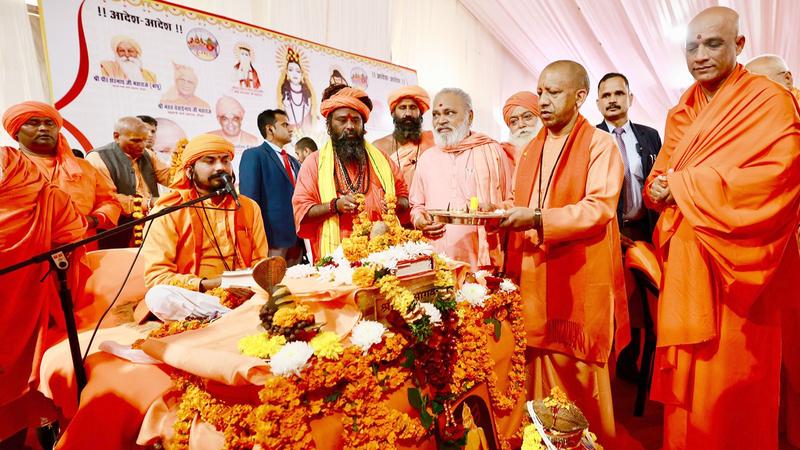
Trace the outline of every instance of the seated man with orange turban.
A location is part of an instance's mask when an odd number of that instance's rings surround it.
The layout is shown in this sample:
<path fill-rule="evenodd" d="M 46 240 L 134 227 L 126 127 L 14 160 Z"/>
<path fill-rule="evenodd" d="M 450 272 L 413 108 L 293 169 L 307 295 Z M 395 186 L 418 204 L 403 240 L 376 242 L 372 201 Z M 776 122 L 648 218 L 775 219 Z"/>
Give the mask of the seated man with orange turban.
<path fill-rule="evenodd" d="M 52 277 L 42 278 L 48 270 L 47 263 L 40 263 L 0 276 L 0 290 L 3 294 L 3 307 L 0 313 L 0 338 L 4 348 L 0 356 L 0 371 L 3 381 L 0 385 L 0 448 L 22 448 L 25 437 L 24 429 L 30 426 L 40 426 L 45 400 L 35 389 L 51 305 L 51 298 L 58 297 Z M 85 232 L 86 222 L 76 211 L 67 194 L 49 183 L 34 164 L 21 152 L 9 147 L 0 147 L 0 223 L 0 263 L 3 267 L 23 261 L 52 247 L 80 239 Z"/>
<path fill-rule="evenodd" d="M 393 133 L 374 141 L 373 145 L 388 155 L 400 168 L 407 186 L 411 186 L 417 163 L 423 152 L 434 145 L 432 131 L 422 131 L 423 114 L 430 109 L 430 98 L 425 90 L 418 86 L 404 86 L 392 92 L 387 100 L 395 128 Z"/>
<path fill-rule="evenodd" d="M 503 144 L 504 149 L 511 156 L 515 162 L 519 160 L 520 153 L 533 139 L 538 133 L 542 126 L 538 104 L 539 99 L 537 95 L 528 91 L 520 91 L 511 96 L 506 102 L 503 108 L 503 114 L 504 120 L 510 131 L 509 141 Z"/>
<path fill-rule="evenodd" d="M 384 198 L 389 195 L 397 198 L 398 213 L 402 214 L 408 211 L 408 190 L 398 166 L 376 147 L 364 140 L 365 131 L 364 125 L 369 118 L 372 104 L 366 93 L 360 90 L 339 85 L 326 88 L 321 106 L 321 113 L 327 120 L 327 126 L 330 139 L 320 150 L 311 154 L 304 163 L 299 173 L 292 201 L 297 232 L 300 237 L 310 239 L 314 260 L 333 254 L 342 239 L 350 235 L 354 217 L 358 214 L 356 194 L 365 195 L 365 206 L 372 220 L 378 220 L 385 205 Z"/>
<path fill-rule="evenodd" d="M 228 311 L 217 298 L 203 293 L 220 286 L 223 272 L 250 268 L 267 257 L 268 245 L 259 206 L 246 196 L 239 196 L 240 208 L 228 194 L 211 199 L 156 219 L 152 222 L 143 244 L 142 252 L 145 259 L 145 282 L 149 290 L 145 299 L 149 310 L 162 320 L 182 320 L 189 316 L 207 316 Z M 208 194 L 225 186 L 221 174 L 233 175 L 234 145 L 220 136 L 205 134 L 193 138 L 181 153 L 181 168 L 171 186 L 173 190 L 157 202 L 156 210 L 186 202 Z M 253 292 L 245 288 L 231 288 L 232 294 L 240 296 L 251 296 Z"/>

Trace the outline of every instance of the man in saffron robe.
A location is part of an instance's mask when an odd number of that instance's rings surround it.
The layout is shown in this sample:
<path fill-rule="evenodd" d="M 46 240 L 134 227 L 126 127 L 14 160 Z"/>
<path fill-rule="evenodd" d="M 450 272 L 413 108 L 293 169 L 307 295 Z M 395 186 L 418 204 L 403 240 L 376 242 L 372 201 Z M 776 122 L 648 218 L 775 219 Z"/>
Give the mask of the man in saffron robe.
<path fill-rule="evenodd" d="M 528 143 L 534 139 L 543 125 L 540 119 L 540 115 L 538 107 L 538 96 L 532 92 L 526 91 L 520 91 L 511 96 L 506 102 L 502 111 L 504 120 L 510 131 L 509 141 L 502 144 L 507 153 L 512 157 L 515 163 L 518 161 L 521 153 Z"/>
<path fill-rule="evenodd" d="M 765 77 L 749 74 L 736 60 L 746 41 L 739 33 L 737 13 L 729 8 L 713 7 L 700 12 L 689 24 L 685 52 L 688 69 L 696 80 L 668 115 L 664 144 L 644 187 L 646 202 L 661 212 L 653 240 L 663 265 L 657 327 L 658 337 L 651 398 L 664 403 L 664 449 L 718 449 L 743 448 L 776 449 L 778 445 L 778 407 L 781 354 L 780 314 L 783 302 L 798 302 L 798 291 L 792 282 L 800 269 L 796 239 L 800 193 L 800 123 L 796 103 L 787 90 Z"/>
<path fill-rule="evenodd" d="M 0 371 L 3 381 L 0 385 L 0 446 L 7 448 L 22 448 L 25 427 L 40 426 L 44 399 L 36 390 L 39 367 L 52 306 L 52 298 L 57 296 L 55 282 L 51 276 L 42 279 L 48 270 L 48 263 L 40 263 L 0 276 L 0 287 L 4 300 L 0 315 L 0 333 L 4 348 L 0 356 Z M 38 169 L 22 152 L 9 147 L 0 147 L 0 236 L 0 264 L 4 267 L 23 261 L 60 244 L 72 242 L 81 238 L 86 230 L 86 221 L 75 209 L 68 195 L 48 182 Z M 51 313 L 62 314 L 59 310 Z"/>
<path fill-rule="evenodd" d="M 430 109 L 430 99 L 426 91 L 418 86 L 404 86 L 392 92 L 387 100 L 395 128 L 393 133 L 374 141 L 373 145 L 378 148 L 391 158 L 400 168 L 407 186 L 411 186 L 418 161 L 423 153 L 434 144 L 432 132 L 422 130 L 423 114 Z"/>
<path fill-rule="evenodd" d="M 620 349 L 628 342 L 629 333 L 616 210 L 623 179 L 623 163 L 613 137 L 591 125 L 578 111 L 589 93 L 588 75 L 581 65 L 572 61 L 555 61 L 543 69 L 538 85 L 539 107 L 544 128 L 522 152 L 516 170 L 513 205 L 499 227 L 514 231 L 510 239 L 506 269 L 519 282 L 526 326 L 529 363 L 529 399 L 539 399 L 548 395 L 551 388 L 557 385 L 581 409 L 605 446 L 615 435 L 608 362 L 613 340 Z M 615 318 L 617 323 L 617 336 L 614 332 Z"/>
<path fill-rule="evenodd" d="M 781 388 L 782 392 L 781 400 L 784 417 L 783 422 L 786 426 L 787 439 L 794 447 L 800 447 L 800 352 L 791 349 L 800 339 L 800 303 L 796 302 L 791 303 L 787 302 L 781 315 L 782 325 L 782 337 L 783 347 Z M 745 65 L 746 69 L 752 73 L 765 76 L 790 90 L 800 103 L 800 91 L 793 87 L 792 75 L 783 59 L 775 55 L 762 55 L 753 59 Z"/>
<path fill-rule="evenodd" d="M 745 65 L 745 68 L 752 73 L 766 76 L 770 79 L 782 85 L 791 92 L 796 99 L 800 102 L 800 91 L 793 86 L 793 76 L 787 65 L 783 59 L 776 55 L 765 54 L 755 57 Z"/>
<path fill-rule="evenodd" d="M 63 125 L 63 120 L 59 112 L 51 106 L 40 102 L 28 101 L 13 106 L 7 109 L 3 116 L 3 126 L 10 136 L 19 142 L 21 153 L 38 167 L 45 179 L 58 187 L 68 194 L 73 202 L 78 213 L 85 217 L 89 225 L 87 235 L 93 235 L 95 230 L 115 227 L 122 208 L 115 198 L 115 187 L 88 162 L 74 156 L 65 138 L 60 132 Z"/>
<path fill-rule="evenodd" d="M 239 196 L 240 208 L 229 195 L 211 199 L 154 220 L 143 243 L 142 253 L 145 259 L 145 282 L 149 290 L 145 300 L 149 309 L 163 320 L 178 320 L 190 315 L 208 315 L 215 311 L 226 312 L 213 297 L 202 293 L 220 286 L 223 272 L 250 268 L 267 257 L 268 245 L 259 206 L 246 196 Z M 181 154 L 181 170 L 171 186 L 173 190 L 158 201 L 156 209 L 176 205 L 207 194 L 224 187 L 221 174 L 233 175 L 234 145 L 220 136 L 205 134 L 192 138 Z M 251 297 L 253 291 L 243 288 L 234 288 L 232 294 Z"/>
<path fill-rule="evenodd" d="M 469 263 L 473 271 L 491 265 L 500 266 L 502 262 L 499 234 L 488 235 L 483 226 L 476 226 L 435 223 L 427 210 L 464 209 L 469 207 L 472 197 L 476 197 L 480 203 L 498 205 L 511 198 L 512 162 L 497 142 L 484 134 L 470 130 L 473 118 L 472 102 L 468 94 L 461 89 L 449 88 L 438 92 L 433 103 L 433 119 L 435 146 L 428 150 L 419 161 L 410 196 L 414 225 L 433 240 L 434 249 L 454 259 Z"/>
<path fill-rule="evenodd" d="M 51 106 L 40 102 L 28 101 L 9 107 L 3 115 L 3 125 L 8 134 L 20 143 L 20 154 L 33 163 L 40 171 L 45 180 L 57 186 L 69 196 L 77 212 L 87 220 L 88 228 L 83 237 L 93 236 L 96 231 L 115 227 L 121 211 L 121 206 L 115 197 L 115 187 L 86 160 L 75 157 L 65 138 L 60 132 L 63 125 L 63 120 L 59 112 Z M 76 308 L 85 306 L 83 295 L 83 282 L 88 276 L 88 269 L 81 261 L 82 252 L 97 249 L 97 244 L 89 244 L 75 253 L 75 257 L 69 275 L 69 282 Z M 55 311 L 52 317 L 54 324 L 53 329 L 66 330 L 63 315 L 59 311 L 60 305 L 57 297 L 53 297 L 51 310 Z M 50 335 L 54 340 L 59 334 L 54 332 Z"/>
<path fill-rule="evenodd" d="M 408 211 L 408 190 L 398 166 L 376 147 L 364 140 L 364 124 L 368 121 L 372 104 L 366 93 L 358 89 L 336 85 L 326 88 L 321 106 L 321 113 L 326 119 L 330 140 L 318 151 L 309 155 L 299 172 L 292 201 L 297 232 L 299 236 L 310 240 L 314 260 L 331 255 L 345 237 L 350 234 L 354 217 L 358 213 L 355 195 L 362 193 L 365 197 L 365 207 L 373 220 L 378 220 L 385 205 L 385 195 L 396 196 L 398 212 L 402 222 Z"/>

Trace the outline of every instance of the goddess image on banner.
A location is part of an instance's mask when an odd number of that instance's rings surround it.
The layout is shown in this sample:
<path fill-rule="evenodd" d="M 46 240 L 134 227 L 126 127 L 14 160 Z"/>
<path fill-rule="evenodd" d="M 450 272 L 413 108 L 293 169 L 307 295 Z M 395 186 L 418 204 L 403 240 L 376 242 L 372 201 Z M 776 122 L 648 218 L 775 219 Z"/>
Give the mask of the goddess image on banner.
<path fill-rule="evenodd" d="M 284 44 L 278 48 L 276 57 L 281 71 L 278 79 L 277 90 L 278 103 L 288 115 L 289 123 L 306 131 L 312 129 L 314 122 L 314 113 L 317 107 L 313 86 L 310 80 L 309 71 L 309 60 L 297 48 Z"/>

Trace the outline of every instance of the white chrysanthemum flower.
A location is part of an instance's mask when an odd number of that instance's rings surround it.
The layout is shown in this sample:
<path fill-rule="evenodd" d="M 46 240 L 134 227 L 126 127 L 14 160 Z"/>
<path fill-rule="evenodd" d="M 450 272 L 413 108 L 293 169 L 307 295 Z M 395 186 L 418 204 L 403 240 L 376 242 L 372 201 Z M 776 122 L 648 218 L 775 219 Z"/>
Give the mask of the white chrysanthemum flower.
<path fill-rule="evenodd" d="M 277 376 L 288 376 L 292 374 L 299 374 L 313 354 L 313 349 L 307 342 L 299 341 L 294 341 L 286 344 L 270 359 L 269 363 L 272 373 Z"/>
<path fill-rule="evenodd" d="M 429 316 L 431 324 L 437 324 L 442 322 L 441 312 L 431 303 L 422 302 L 421 305 L 426 314 Z"/>
<path fill-rule="evenodd" d="M 353 328 L 351 332 L 350 341 L 353 345 L 360 347 L 365 353 L 369 350 L 372 345 L 380 343 L 382 340 L 383 333 L 386 331 L 386 327 L 382 323 L 369 320 L 360 320 Z"/>
<path fill-rule="evenodd" d="M 485 300 L 488 296 L 488 290 L 485 286 L 475 283 L 464 283 L 459 291 L 457 295 L 457 300 L 467 302 L 473 306 L 483 306 Z"/>
<path fill-rule="evenodd" d="M 507 292 L 511 292 L 516 291 L 517 287 L 511 280 L 506 278 L 500 283 L 499 287 L 502 291 Z"/>
<path fill-rule="evenodd" d="M 395 255 L 388 251 L 383 251 L 379 252 L 376 252 L 369 255 L 362 261 L 367 264 L 371 264 L 382 267 L 392 270 L 396 269 L 398 260 Z"/>
<path fill-rule="evenodd" d="M 481 284 L 485 284 L 485 280 L 487 276 L 491 276 L 490 272 L 486 270 L 479 270 L 473 273 L 476 280 L 480 282 Z"/>
<path fill-rule="evenodd" d="M 354 270 L 351 266 L 347 265 L 341 265 L 341 266 L 334 268 L 332 272 L 332 281 L 334 285 L 348 285 L 353 284 L 352 279 L 353 274 Z"/>
<path fill-rule="evenodd" d="M 331 256 L 332 260 L 338 264 L 342 264 L 342 261 L 347 261 L 346 256 L 345 258 L 343 247 L 339 245 L 330 256 Z M 349 261 L 348 264 L 349 266 Z"/>
<path fill-rule="evenodd" d="M 317 269 L 313 265 L 309 264 L 300 264 L 302 265 L 297 265 L 287 268 L 285 276 L 290 279 L 298 279 L 307 278 L 318 274 Z"/>
<path fill-rule="evenodd" d="M 317 269 L 319 274 L 320 279 L 324 281 L 329 282 L 333 281 L 334 277 L 334 272 L 335 268 L 331 264 L 326 266 L 322 266 Z"/>

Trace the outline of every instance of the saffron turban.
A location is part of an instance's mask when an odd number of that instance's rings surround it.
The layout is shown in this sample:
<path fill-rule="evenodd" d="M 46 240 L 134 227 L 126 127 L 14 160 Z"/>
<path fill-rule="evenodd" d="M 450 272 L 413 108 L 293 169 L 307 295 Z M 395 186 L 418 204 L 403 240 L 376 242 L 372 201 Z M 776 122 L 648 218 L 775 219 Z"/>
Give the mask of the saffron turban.
<path fill-rule="evenodd" d="M 512 111 L 518 106 L 522 107 L 534 113 L 538 118 L 540 115 L 538 104 L 539 99 L 537 95 L 528 91 L 520 91 L 511 96 L 506 102 L 503 108 L 503 114 L 504 120 L 508 126 L 509 124 L 509 119 Z"/>
<path fill-rule="evenodd" d="M 142 52 L 140 45 L 132 38 L 128 36 L 122 35 L 118 35 L 112 38 L 111 44 L 111 48 L 115 55 L 118 47 L 122 42 L 127 43 L 134 47 L 140 56 Z"/>
<path fill-rule="evenodd" d="M 180 166 L 178 171 L 174 175 L 173 181 L 170 187 L 174 189 L 187 189 L 191 188 L 191 180 L 186 176 L 185 169 L 203 157 L 223 153 L 227 153 L 232 160 L 234 157 L 234 145 L 226 139 L 216 135 L 206 134 L 202 134 L 189 141 L 181 152 Z"/>
<path fill-rule="evenodd" d="M 337 109 L 345 107 L 353 109 L 359 112 L 363 118 L 365 122 L 369 120 L 370 110 L 366 104 L 359 99 L 368 96 L 365 91 L 349 87 L 345 87 L 329 98 L 321 103 L 320 111 L 326 119 L 330 113 Z"/>
<path fill-rule="evenodd" d="M 423 114 L 430 109 L 430 98 L 427 92 L 419 86 L 404 86 L 393 91 L 388 98 L 389 108 L 390 112 L 393 112 L 398 103 L 405 98 L 409 98 L 416 102 L 422 114 Z"/>
<path fill-rule="evenodd" d="M 55 123 L 59 130 L 63 127 L 64 122 L 62 117 L 58 111 L 53 107 L 45 103 L 33 101 L 27 101 L 12 106 L 5 111 L 2 119 L 4 128 L 11 137 L 18 141 L 17 134 L 22 126 L 30 119 L 36 117 L 44 117 L 50 119 Z M 57 139 L 56 157 L 59 163 L 67 174 L 69 179 L 73 180 L 79 176 L 81 172 L 80 167 L 65 137 L 59 131 Z"/>

